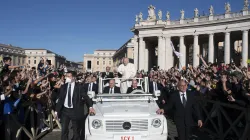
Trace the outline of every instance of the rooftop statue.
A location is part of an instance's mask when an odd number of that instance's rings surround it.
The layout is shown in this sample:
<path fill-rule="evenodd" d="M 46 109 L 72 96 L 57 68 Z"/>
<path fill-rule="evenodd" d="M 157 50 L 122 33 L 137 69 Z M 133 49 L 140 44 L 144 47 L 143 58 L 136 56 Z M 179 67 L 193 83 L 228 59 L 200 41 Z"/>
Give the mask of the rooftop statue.
<path fill-rule="evenodd" d="M 242 10 L 248 10 L 249 3 L 248 0 L 244 0 L 244 9 Z"/>
<path fill-rule="evenodd" d="M 212 5 L 211 5 L 209 10 L 210 16 L 213 16 L 214 14 L 214 9 Z"/>
<path fill-rule="evenodd" d="M 162 11 L 160 10 L 159 9 L 158 14 L 159 20 L 162 20 Z"/>
<path fill-rule="evenodd" d="M 148 8 L 148 16 L 147 20 L 156 20 L 155 9 L 156 8 L 152 5 L 151 4 Z"/>
<path fill-rule="evenodd" d="M 138 16 L 140 22 L 141 21 L 143 20 L 143 15 L 141 11 L 139 14 L 139 18 Z"/>
<path fill-rule="evenodd" d="M 184 17 L 185 11 L 183 10 L 180 11 L 181 14 L 181 18 L 183 21 Z"/>
<path fill-rule="evenodd" d="M 139 19 L 138 20 L 138 15 L 136 15 L 135 19 L 136 25 L 138 23 Z"/>
<path fill-rule="evenodd" d="M 194 10 L 194 17 L 198 18 L 197 17 L 199 16 L 199 12 L 197 8 Z"/>
<path fill-rule="evenodd" d="M 166 18 L 168 20 L 170 20 L 170 13 L 171 12 L 167 11 Z"/>
<path fill-rule="evenodd" d="M 225 8 L 226 14 L 230 13 L 231 11 L 231 7 L 229 3 L 230 2 L 226 3 L 225 4 Z"/>

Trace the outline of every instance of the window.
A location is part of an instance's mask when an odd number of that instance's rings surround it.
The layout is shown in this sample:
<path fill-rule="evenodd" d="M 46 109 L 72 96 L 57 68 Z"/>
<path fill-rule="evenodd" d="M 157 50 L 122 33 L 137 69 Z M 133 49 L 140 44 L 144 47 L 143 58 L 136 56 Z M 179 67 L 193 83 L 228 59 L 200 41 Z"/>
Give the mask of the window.
<path fill-rule="evenodd" d="M 91 61 L 87 61 L 87 69 L 91 69 L 92 68 L 91 63 Z"/>
<path fill-rule="evenodd" d="M 105 61 L 103 61 L 103 65 L 105 65 Z"/>
<path fill-rule="evenodd" d="M 97 65 L 99 65 L 99 61 L 97 61 Z"/>
<path fill-rule="evenodd" d="M 34 60 L 34 64 L 36 64 L 36 60 Z"/>
<path fill-rule="evenodd" d="M 109 61 L 109 65 L 111 65 L 111 61 Z"/>

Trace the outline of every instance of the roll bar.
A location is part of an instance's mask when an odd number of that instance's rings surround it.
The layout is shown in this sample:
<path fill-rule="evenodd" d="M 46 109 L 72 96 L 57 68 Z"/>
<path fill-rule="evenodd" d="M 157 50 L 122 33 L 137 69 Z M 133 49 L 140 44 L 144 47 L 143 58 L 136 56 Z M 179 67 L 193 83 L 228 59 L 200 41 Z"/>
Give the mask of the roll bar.
<path fill-rule="evenodd" d="M 139 80 L 140 85 L 144 80 L 144 89 L 145 93 L 148 93 L 149 92 L 149 88 L 148 83 L 149 85 L 148 77 L 140 78 L 132 78 L 128 79 L 122 78 L 108 78 L 104 79 L 100 77 L 99 80 L 99 89 L 98 93 L 101 94 L 103 93 L 104 83 L 104 81 L 111 80 L 111 79 L 126 80 L 135 80 L 133 79 Z"/>

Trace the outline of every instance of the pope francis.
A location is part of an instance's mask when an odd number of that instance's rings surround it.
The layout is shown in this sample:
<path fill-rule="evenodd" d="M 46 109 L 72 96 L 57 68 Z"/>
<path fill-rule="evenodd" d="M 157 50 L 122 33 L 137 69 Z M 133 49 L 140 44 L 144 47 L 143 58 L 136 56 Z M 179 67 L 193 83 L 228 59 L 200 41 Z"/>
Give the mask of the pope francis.
<path fill-rule="evenodd" d="M 118 67 L 118 71 L 122 76 L 121 85 L 120 87 L 121 93 L 126 93 L 128 88 L 129 87 L 130 87 L 132 83 L 131 84 L 132 78 L 134 78 L 136 75 L 136 70 L 134 66 L 134 64 L 130 63 L 129 64 L 129 60 L 128 58 L 124 58 L 123 60 L 123 64 L 122 64 Z"/>

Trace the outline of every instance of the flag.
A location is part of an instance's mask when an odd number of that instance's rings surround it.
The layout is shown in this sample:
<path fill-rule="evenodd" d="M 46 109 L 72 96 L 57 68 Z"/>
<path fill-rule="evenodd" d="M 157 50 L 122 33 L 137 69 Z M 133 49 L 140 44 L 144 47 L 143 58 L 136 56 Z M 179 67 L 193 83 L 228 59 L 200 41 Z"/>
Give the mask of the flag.
<path fill-rule="evenodd" d="M 174 53 L 179 59 L 180 56 L 184 56 L 182 54 L 176 51 L 172 42 L 171 40 L 170 45 L 171 46 Z"/>

